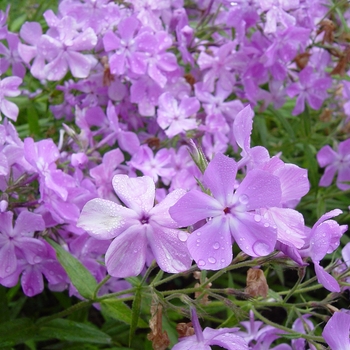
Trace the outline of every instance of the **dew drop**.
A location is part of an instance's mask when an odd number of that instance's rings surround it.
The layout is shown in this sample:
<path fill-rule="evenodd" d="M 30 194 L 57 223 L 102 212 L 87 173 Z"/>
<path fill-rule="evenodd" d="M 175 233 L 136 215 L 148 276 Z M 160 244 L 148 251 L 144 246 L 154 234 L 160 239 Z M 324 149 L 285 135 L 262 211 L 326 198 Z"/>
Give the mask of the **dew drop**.
<path fill-rule="evenodd" d="M 11 271 L 11 267 L 9 266 L 7 266 L 5 270 L 6 273 L 9 273 Z"/>
<path fill-rule="evenodd" d="M 198 239 L 196 241 L 197 243 L 201 243 L 199 242 L 202 240 Z"/>
<path fill-rule="evenodd" d="M 252 247 L 255 254 L 259 256 L 265 256 L 272 252 L 271 251 L 270 247 L 266 243 L 259 241 L 257 241 Z"/>
<path fill-rule="evenodd" d="M 261 216 L 257 214 L 253 216 L 255 217 L 254 218 L 255 222 L 260 222 L 261 220 Z"/>
<path fill-rule="evenodd" d="M 178 233 L 178 239 L 182 242 L 186 242 L 188 237 L 186 233 L 187 232 L 181 231 Z"/>
<path fill-rule="evenodd" d="M 36 263 L 40 263 L 42 260 L 43 259 L 39 256 L 35 256 L 33 260 L 35 264 Z"/>
<path fill-rule="evenodd" d="M 199 259 L 197 264 L 200 268 L 200 266 L 205 266 L 206 264 L 204 260 L 200 259 L 200 261 Z"/>
<path fill-rule="evenodd" d="M 213 248 L 216 250 L 220 248 L 220 246 L 219 242 L 215 242 L 213 245 Z"/>
<path fill-rule="evenodd" d="M 264 225 L 265 228 L 268 228 L 270 226 L 269 223 L 265 222 Z"/>
<path fill-rule="evenodd" d="M 213 257 L 209 257 L 208 259 L 209 263 L 215 264 L 216 263 L 216 259 Z"/>
<path fill-rule="evenodd" d="M 201 235 L 201 232 L 198 232 L 196 233 L 198 237 L 199 236 Z"/>
<path fill-rule="evenodd" d="M 247 195 L 243 194 L 239 197 L 239 201 L 243 204 L 247 204 L 249 201 L 249 197 Z"/>
<path fill-rule="evenodd" d="M 221 259 L 221 263 L 225 263 L 225 259 Z"/>

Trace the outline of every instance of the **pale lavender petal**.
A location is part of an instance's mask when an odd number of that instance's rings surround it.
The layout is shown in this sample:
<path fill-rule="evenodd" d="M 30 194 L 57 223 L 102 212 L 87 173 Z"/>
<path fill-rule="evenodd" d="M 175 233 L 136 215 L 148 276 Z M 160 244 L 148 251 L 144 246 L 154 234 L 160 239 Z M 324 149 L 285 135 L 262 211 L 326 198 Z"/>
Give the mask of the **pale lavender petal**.
<path fill-rule="evenodd" d="M 112 74 L 122 75 L 125 71 L 125 55 L 122 53 L 116 53 L 111 56 L 109 60 L 110 68 Z"/>
<path fill-rule="evenodd" d="M 326 254 L 328 250 L 330 244 L 331 238 L 331 232 L 329 232 L 329 227 L 327 223 L 328 222 L 324 222 L 320 224 L 314 229 L 313 230 L 313 234 L 310 240 L 310 249 L 311 247 L 310 255 L 313 261 L 320 261 Z"/>
<path fill-rule="evenodd" d="M 136 213 L 130 209 L 117 204 L 111 201 L 97 198 L 90 201 L 84 206 L 78 221 L 77 226 L 83 229 L 96 239 L 110 239 L 120 234 L 131 226 L 139 223 Z"/>
<path fill-rule="evenodd" d="M 295 107 L 293 110 L 292 115 L 298 115 L 302 113 L 304 111 L 305 107 L 305 94 L 303 93 L 301 93 L 297 98 L 296 102 Z"/>
<path fill-rule="evenodd" d="M 134 132 L 125 131 L 121 131 L 118 136 L 118 143 L 120 148 L 125 151 L 132 155 L 132 154 L 136 153 L 140 146 L 140 142 L 138 137 L 137 136 Z"/>
<path fill-rule="evenodd" d="M 32 237 L 34 232 L 37 231 L 43 231 L 45 228 L 45 223 L 41 215 L 37 214 L 27 211 L 22 211 L 17 218 L 15 226 L 13 231 L 15 236 L 16 235 L 28 236 Z"/>
<path fill-rule="evenodd" d="M 15 240 L 15 244 L 17 248 L 21 249 L 22 252 L 25 258 L 29 264 L 36 264 L 41 262 L 46 253 L 46 247 L 44 243 L 38 239 L 34 238 L 26 237 L 22 237 Z"/>
<path fill-rule="evenodd" d="M 192 97 L 188 98 L 189 97 L 184 97 L 183 99 L 182 97 L 179 107 L 179 109 L 183 112 L 181 113 L 187 117 L 189 117 L 196 114 L 200 107 L 200 104 L 196 97 Z"/>
<path fill-rule="evenodd" d="M 333 316 L 329 320 L 323 330 L 322 335 L 326 341 L 328 346 L 333 350 L 350 350 L 349 332 L 350 326 L 350 315 L 346 313 L 340 312 L 335 312 Z"/>
<path fill-rule="evenodd" d="M 277 238 L 277 230 L 273 227 L 273 223 L 271 223 L 260 216 L 256 216 L 256 214 L 247 212 L 245 213 L 237 213 L 236 216 L 230 216 L 230 231 L 235 241 L 239 246 L 241 250 L 252 257 L 265 256 L 269 254 L 274 250 Z"/>
<path fill-rule="evenodd" d="M 135 74 L 139 74 L 141 75 L 146 73 L 147 67 L 147 58 L 148 58 L 145 53 L 141 52 L 134 52 L 131 57 L 128 57 L 128 60 L 131 71 L 135 73 Z"/>
<path fill-rule="evenodd" d="M 232 260 L 232 239 L 228 225 L 228 221 L 224 215 L 220 217 L 215 217 L 203 226 L 190 234 L 187 240 L 187 245 L 190 252 L 191 256 L 195 261 L 200 269 L 209 270 L 219 270 L 229 265 Z"/>
<path fill-rule="evenodd" d="M 70 47 L 71 50 L 78 51 L 90 50 L 93 49 L 97 42 L 97 37 L 93 29 L 91 28 L 87 28 L 84 32 L 78 35 L 73 39 L 72 44 Z"/>
<path fill-rule="evenodd" d="M 45 74 L 47 79 L 51 81 L 56 81 L 62 79 L 66 74 L 68 70 L 68 64 L 64 52 L 61 52 L 55 59 L 45 66 L 44 71 Z"/>
<path fill-rule="evenodd" d="M 42 34 L 42 30 L 41 25 L 37 22 L 25 22 L 21 27 L 20 31 L 20 35 L 23 40 L 30 44 L 34 46 L 36 46 L 38 41 Z"/>
<path fill-rule="evenodd" d="M 91 61 L 89 58 L 78 52 L 71 51 L 67 51 L 67 58 L 66 58 L 70 69 L 73 76 L 77 78 L 85 78 L 89 75 L 91 68 Z"/>
<path fill-rule="evenodd" d="M 218 200 L 224 207 L 231 203 L 232 201 L 236 175 L 237 171 L 237 165 L 234 159 L 228 157 L 218 152 L 211 161 L 205 171 L 203 178 L 204 183 L 211 191 L 216 200 Z"/>
<path fill-rule="evenodd" d="M 342 214 L 342 210 L 338 209 L 334 209 L 322 215 L 317 221 L 314 226 L 315 227 L 321 223 L 325 221 L 341 214 Z"/>
<path fill-rule="evenodd" d="M 267 210 L 268 217 L 272 219 L 275 223 L 277 227 L 277 240 L 286 245 L 298 248 L 302 248 L 304 246 L 306 235 L 304 228 L 304 219 L 302 215 L 298 212 L 294 210 L 286 208 L 280 208 L 274 207 Z"/>
<path fill-rule="evenodd" d="M 15 253 L 14 244 L 10 242 L 12 241 L 7 241 L 0 249 L 0 278 L 3 278 L 8 276 L 15 272 L 15 271 L 17 267 L 17 258 Z"/>
<path fill-rule="evenodd" d="M 237 143 L 239 147 L 243 150 L 247 151 L 250 147 L 250 137 L 252 130 L 254 113 L 250 105 L 249 105 L 239 112 L 235 118 L 233 125 L 233 132 Z"/>
<path fill-rule="evenodd" d="M 139 177 L 135 178 L 130 178 L 129 176 L 121 174 L 113 176 L 112 184 L 116 194 L 119 198 L 124 204 L 138 213 L 141 214 L 148 212 L 152 209 L 154 205 L 155 191 L 155 185 L 153 180 L 148 176 Z"/>
<path fill-rule="evenodd" d="M 338 172 L 337 183 L 338 188 L 339 188 L 342 190 L 346 190 L 350 188 L 350 168 L 346 167 L 341 167 Z"/>
<path fill-rule="evenodd" d="M 219 329 L 220 331 L 224 330 L 227 332 L 224 334 L 220 334 L 213 337 L 209 344 L 212 345 L 216 345 L 225 349 L 232 350 L 248 350 L 249 348 L 246 341 L 240 336 L 232 333 L 227 333 L 231 330 L 229 329 Z M 205 337 L 207 337 L 206 330 L 209 328 L 205 328 L 204 333 Z M 217 332 L 219 330 L 212 330 Z"/>
<path fill-rule="evenodd" d="M 112 276 L 121 278 L 139 275 L 144 267 L 146 259 L 147 243 L 146 233 L 144 231 L 141 225 L 134 225 L 127 230 L 122 234 L 113 240 L 106 253 L 105 257 L 108 273 Z"/>
<path fill-rule="evenodd" d="M 344 141 L 339 143 L 338 148 L 338 153 L 344 157 L 347 157 L 345 156 L 350 155 L 350 139 Z M 321 148 L 320 152 L 322 150 Z M 333 152 L 335 153 L 334 150 Z M 326 145 L 325 147 L 327 147 Z"/>
<path fill-rule="evenodd" d="M 217 216 L 221 214 L 225 208 L 214 198 L 204 193 L 197 190 L 192 190 L 186 194 L 173 206 L 169 210 L 171 217 L 178 223 L 179 227 L 185 227 L 193 224 L 199 221 L 208 217 L 212 217 Z"/>
<path fill-rule="evenodd" d="M 148 74 L 154 81 L 158 83 L 160 87 L 164 88 L 165 84 L 166 86 L 167 79 L 158 68 L 156 64 L 152 63 L 150 63 L 148 69 Z"/>
<path fill-rule="evenodd" d="M 309 103 L 310 107 L 316 110 L 320 109 L 321 105 L 322 106 L 324 100 L 325 99 L 313 94 L 309 94 L 306 98 L 307 102 Z"/>
<path fill-rule="evenodd" d="M 120 35 L 125 41 L 129 41 L 133 39 L 134 35 L 140 24 L 140 22 L 134 17 L 129 17 L 124 20 L 121 21 L 118 26 L 118 30 L 120 34 Z"/>
<path fill-rule="evenodd" d="M 265 171 L 258 169 L 250 170 L 239 186 L 234 196 L 237 200 L 239 202 L 247 208 L 247 210 L 252 210 L 266 207 L 270 207 L 279 206 L 281 199 L 281 187 L 279 178 Z"/>
<path fill-rule="evenodd" d="M 1 90 L 4 89 L 5 91 L 5 95 L 7 96 L 14 97 L 19 95 L 20 93 L 20 91 L 18 89 L 19 85 L 22 83 L 22 79 L 20 77 L 14 76 L 10 76 L 12 77 L 7 77 L 1 80 L 0 79 L 0 84 Z"/>
<path fill-rule="evenodd" d="M 24 294 L 30 297 L 39 294 L 43 291 L 44 287 L 43 277 L 41 273 L 37 268 L 33 267 L 30 267 L 26 268 L 22 275 L 21 279 L 21 283 Z"/>
<path fill-rule="evenodd" d="M 319 265 L 319 262 L 314 261 L 314 266 L 317 278 L 319 283 L 323 285 L 326 289 L 332 292 L 340 292 L 340 287 L 338 283 L 334 277 L 324 270 L 324 268 Z"/>
<path fill-rule="evenodd" d="M 103 40 L 104 48 L 106 51 L 107 52 L 118 49 L 120 46 L 120 41 L 119 37 L 114 34 L 113 32 L 109 31 L 104 35 Z"/>
<path fill-rule="evenodd" d="M 0 112 L 2 112 L 5 116 L 14 121 L 16 121 L 18 116 L 19 110 L 18 106 L 16 104 L 5 99 L 2 99 L 1 103 L 0 101 Z"/>
<path fill-rule="evenodd" d="M 7 212 L 0 213 L 1 229 L 1 231 L 4 235 L 9 236 L 13 236 L 13 228 L 12 224 L 13 216 L 13 212 L 9 211 Z M 1 234 L 0 237 L 1 239 Z"/>
<path fill-rule="evenodd" d="M 147 231 L 147 238 L 155 258 L 160 268 L 164 271 L 170 273 L 176 273 L 188 270 L 190 268 L 192 261 L 189 254 L 186 242 L 179 239 L 179 235 L 181 231 L 156 225 L 157 224 L 152 223 L 152 229 Z"/>
<path fill-rule="evenodd" d="M 342 256 L 345 263 L 349 268 L 350 265 L 350 242 L 346 244 L 342 250 Z"/>
<path fill-rule="evenodd" d="M 182 189 L 177 189 L 168 194 L 164 199 L 153 208 L 151 210 L 149 213 L 151 216 L 151 221 L 163 226 L 170 228 L 178 228 L 179 226 L 175 220 L 170 216 L 169 212 L 169 208 L 175 204 L 182 196 L 186 194 L 186 191 Z"/>
<path fill-rule="evenodd" d="M 331 165 L 326 167 L 325 171 L 320 180 L 319 185 L 320 186 L 324 187 L 328 187 L 332 182 L 337 171 L 338 170 L 336 165 Z"/>

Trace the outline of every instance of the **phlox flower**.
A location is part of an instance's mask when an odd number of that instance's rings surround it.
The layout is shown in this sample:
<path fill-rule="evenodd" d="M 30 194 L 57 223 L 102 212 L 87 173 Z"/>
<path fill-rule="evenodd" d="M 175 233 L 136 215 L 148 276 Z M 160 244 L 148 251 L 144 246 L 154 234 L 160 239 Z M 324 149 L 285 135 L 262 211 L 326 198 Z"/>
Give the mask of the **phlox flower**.
<path fill-rule="evenodd" d="M 228 328 L 214 329 L 207 327 L 202 331 L 195 309 L 191 309 L 191 317 L 194 330 L 195 334 L 191 336 L 180 338 L 178 343 L 171 349 L 176 350 L 211 350 L 211 345 L 230 350 L 248 350 L 248 346 L 245 340 L 241 336 L 237 334 L 238 328 Z"/>
<path fill-rule="evenodd" d="M 1 112 L 7 117 L 12 120 L 16 121 L 18 116 L 19 110 L 16 104 L 5 99 L 6 96 L 10 97 L 14 97 L 20 94 L 19 86 L 22 82 L 21 78 L 14 76 L 10 76 L 12 77 L 7 77 L 2 80 L 0 76 L 0 121 L 1 119 Z"/>
<path fill-rule="evenodd" d="M 344 312 L 335 312 L 333 316 L 329 320 L 324 328 L 322 335 L 326 341 L 328 346 L 333 350 L 350 350 L 350 341 L 349 337 L 350 321 L 350 315 Z"/>
<path fill-rule="evenodd" d="M 319 182 L 319 186 L 325 187 L 330 186 L 334 177 L 336 173 L 338 173 L 336 183 L 337 187 L 342 190 L 346 190 L 350 188 L 350 184 L 346 184 L 345 182 L 350 182 L 350 139 L 344 141 L 339 143 L 337 152 L 332 149 L 329 145 L 323 146 L 317 154 L 317 160 L 320 166 L 321 167 L 325 167 L 325 171 Z"/>
<path fill-rule="evenodd" d="M 186 245 L 187 234 L 177 229 L 177 225 L 168 213 L 168 208 L 172 205 L 184 194 L 184 190 L 176 190 L 172 192 L 161 202 L 154 206 L 155 190 L 155 185 L 152 179 L 147 176 L 135 178 L 130 178 L 126 175 L 117 174 L 113 178 L 113 187 L 118 197 L 127 207 L 115 203 L 111 201 L 97 198 L 90 201 L 83 208 L 77 226 L 83 228 L 93 237 L 97 239 L 113 240 L 106 252 L 105 259 L 108 273 L 115 277 L 138 276 L 144 267 L 149 250 L 154 256 L 160 268 L 164 271 L 174 273 L 187 270 L 191 264 Z"/>
<path fill-rule="evenodd" d="M 278 206 L 281 199 L 281 187 L 278 177 L 259 169 L 250 170 L 235 192 L 237 165 L 234 160 L 218 153 L 209 164 L 203 175 L 203 183 L 211 191 L 212 196 L 197 190 L 193 190 L 185 194 L 169 211 L 173 219 L 182 227 L 192 225 L 206 218 L 208 223 L 191 233 L 187 241 L 187 245 L 191 255 L 201 269 L 218 270 L 229 265 L 232 259 L 232 243 L 236 242 L 245 253 L 253 257 L 269 255 L 274 249 L 277 237 L 276 227 L 269 221 L 257 214 L 256 209 Z"/>

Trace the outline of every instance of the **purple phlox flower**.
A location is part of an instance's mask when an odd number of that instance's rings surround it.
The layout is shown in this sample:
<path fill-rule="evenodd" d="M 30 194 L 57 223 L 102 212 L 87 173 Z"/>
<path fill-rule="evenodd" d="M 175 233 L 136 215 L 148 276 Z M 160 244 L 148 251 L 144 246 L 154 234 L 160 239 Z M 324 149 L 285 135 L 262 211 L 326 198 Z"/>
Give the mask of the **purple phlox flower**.
<path fill-rule="evenodd" d="M 1 119 L 1 113 L 5 115 L 9 119 L 16 121 L 19 111 L 19 109 L 16 104 L 5 99 L 6 96 L 10 97 L 14 97 L 20 95 L 20 91 L 18 88 L 22 82 L 21 78 L 14 76 L 10 76 L 12 77 L 7 77 L 2 80 L 0 76 L 0 121 Z"/>
<path fill-rule="evenodd" d="M 153 181 L 149 176 L 134 178 L 130 178 L 125 175 L 115 175 L 113 179 L 113 188 L 120 199 L 128 208 L 110 201 L 101 199 L 93 199 L 85 205 L 79 219 L 78 226 L 84 229 L 93 237 L 97 239 L 114 239 L 108 249 L 105 256 L 108 273 L 115 277 L 137 276 L 142 270 L 146 261 L 147 249 L 150 249 L 161 269 L 167 272 L 178 272 L 186 270 L 192 265 L 185 242 L 188 234 L 176 229 L 177 225 L 167 211 L 185 192 L 184 190 L 176 190 L 172 192 L 161 202 L 154 207 L 155 186 Z"/>
<path fill-rule="evenodd" d="M 117 26 L 120 20 L 120 9 L 118 4 L 107 0 L 85 0 L 82 2 L 78 2 L 70 0 L 65 0 L 60 2 L 59 7 L 59 12 L 64 16 L 69 16 L 74 17 L 79 27 L 80 27 L 84 30 L 90 28 L 92 28 L 97 35 L 102 34 L 115 26 Z"/>
<path fill-rule="evenodd" d="M 53 114 L 56 119 L 66 118 L 65 119 L 65 120 L 70 121 L 74 118 L 74 114 L 73 112 L 74 108 L 78 103 L 77 97 L 73 94 L 72 89 L 72 87 L 74 83 L 74 81 L 70 79 L 70 80 L 64 82 L 64 85 L 58 85 L 57 84 L 56 89 L 60 91 L 63 91 L 63 104 L 51 105 L 49 107 Z"/>
<path fill-rule="evenodd" d="M 310 319 L 308 318 L 312 315 L 305 314 L 295 320 L 292 326 L 292 329 L 297 332 L 305 334 L 309 334 L 314 330 L 314 326 Z M 292 345 L 293 349 L 304 349 L 306 345 L 306 340 L 302 338 L 298 339 L 292 339 Z M 313 344 L 309 343 L 308 344 L 308 348 L 311 350 L 316 350 L 316 348 Z"/>
<path fill-rule="evenodd" d="M 345 123 L 349 122 L 350 118 L 350 82 L 344 81 L 342 82 L 343 86 L 342 93 L 344 100 L 345 103 L 343 105 L 344 112 L 347 116 Z"/>
<path fill-rule="evenodd" d="M 287 1 L 281 0 L 259 0 L 262 11 L 266 11 L 266 21 L 264 31 L 266 34 L 275 33 L 277 30 L 277 26 L 279 23 L 286 27 L 290 27 L 295 25 L 296 21 L 295 17 L 286 12 L 293 9 L 297 9 L 299 6 L 299 0 L 291 0 Z"/>
<path fill-rule="evenodd" d="M 320 77 L 320 74 L 314 73 L 312 67 L 308 66 L 299 73 L 299 82 L 293 83 L 287 87 L 286 91 L 289 97 L 293 97 L 298 96 L 296 102 L 295 108 L 293 110 L 292 114 L 297 115 L 303 112 L 305 107 L 305 100 L 310 106 L 310 107 L 316 110 L 320 109 L 324 100 L 328 97 L 327 89 L 332 85 L 332 79 L 329 77 Z"/>
<path fill-rule="evenodd" d="M 42 140 L 35 143 L 32 138 L 26 138 L 24 141 L 24 152 L 25 158 L 39 174 L 40 178 L 40 191 L 42 195 L 45 191 L 45 187 L 52 190 L 65 201 L 68 195 L 67 186 L 73 187 L 72 181 L 70 176 L 57 168 L 55 162 L 60 158 L 60 153 L 57 147 L 51 139 Z"/>
<path fill-rule="evenodd" d="M 211 345 L 230 350 L 248 350 L 248 346 L 246 342 L 242 337 L 238 335 L 239 328 L 228 328 L 214 329 L 207 327 L 202 331 L 195 309 L 191 307 L 191 318 L 195 334 L 191 336 L 180 338 L 178 343 L 174 345 L 173 350 L 211 350 Z"/>
<path fill-rule="evenodd" d="M 40 46 L 41 51 L 47 62 L 49 62 L 44 68 L 44 72 L 47 79 L 55 81 L 63 78 L 66 74 L 69 68 L 73 76 L 77 78 L 86 78 L 89 74 L 92 67 L 96 65 L 97 61 L 91 56 L 80 53 L 80 51 L 92 50 L 95 46 L 97 42 L 97 38 L 95 33 L 91 27 L 79 33 L 75 19 L 65 15 L 57 24 L 57 36 L 54 37 L 47 34 L 45 34 L 41 37 Z"/>
<path fill-rule="evenodd" d="M 160 96 L 158 102 L 159 107 L 157 113 L 157 121 L 160 127 L 164 130 L 166 134 L 169 138 L 173 137 L 177 135 L 196 128 L 197 126 L 197 122 L 195 116 L 198 111 L 200 107 L 199 101 L 194 97 L 183 97 L 180 103 L 168 92 L 166 92 Z"/>
<path fill-rule="evenodd" d="M 174 176 L 171 181 L 170 191 L 180 188 L 184 189 L 188 191 L 197 187 L 196 179 L 202 178 L 200 171 L 193 161 L 191 157 L 187 146 L 183 145 L 184 146 L 180 146 L 176 153 L 174 150 L 172 157 L 172 163 L 174 167 L 175 172 Z"/>
<path fill-rule="evenodd" d="M 243 321 L 239 323 L 246 329 L 243 331 L 238 331 L 237 334 L 244 338 L 248 345 L 255 343 L 255 342 L 260 336 L 260 335 L 266 331 L 265 328 L 270 327 L 272 326 L 267 326 L 261 321 L 256 321 L 254 317 L 254 314 L 252 310 L 250 310 L 249 315 L 249 321 Z"/>
<path fill-rule="evenodd" d="M 157 47 L 158 43 L 156 38 L 151 28 L 147 27 L 142 27 L 138 19 L 134 17 L 128 17 L 120 22 L 118 26 L 118 30 L 116 34 L 112 31 L 108 31 L 103 38 L 104 49 L 108 52 L 112 51 L 114 52 L 109 58 L 109 62 L 110 70 L 112 74 L 122 75 L 129 71 L 138 75 L 142 75 L 146 73 L 147 69 L 147 63 L 150 53 Z"/>
<path fill-rule="evenodd" d="M 147 75 L 145 75 L 136 80 L 133 80 L 132 85 L 130 89 L 130 102 L 138 104 L 138 110 L 141 116 L 146 116 L 151 117 L 155 116 L 155 107 L 158 103 L 158 100 L 160 96 L 164 91 L 156 82 Z"/>
<path fill-rule="evenodd" d="M 269 68 L 271 73 L 275 79 L 284 80 L 287 73 L 286 64 L 290 63 L 300 51 L 304 53 L 310 37 L 310 30 L 306 28 L 292 26 L 281 32 L 279 32 L 277 37 L 265 47 L 260 59 L 264 66 Z"/>
<path fill-rule="evenodd" d="M 202 146 L 205 154 L 209 159 L 213 158 L 216 154 L 220 153 L 224 153 L 227 151 L 229 139 L 226 135 L 220 132 L 213 133 L 207 132 L 206 132 L 202 138 Z"/>
<path fill-rule="evenodd" d="M 97 189 L 97 192 L 100 198 L 108 199 L 113 201 L 117 201 L 113 192 L 112 181 L 113 176 L 117 174 L 121 170 L 118 170 L 119 165 L 124 161 L 124 156 L 120 149 L 115 149 L 105 153 L 101 164 L 95 167 L 90 170 L 90 175 L 95 181 Z"/>
<path fill-rule="evenodd" d="M 251 349 L 254 350 L 293 350 L 291 346 L 287 344 L 282 344 L 275 346 L 271 345 L 275 340 L 279 339 L 281 334 L 285 333 L 285 332 L 279 329 L 272 327 L 268 326 L 263 329 L 264 331 L 257 340 L 256 344 L 253 345 Z"/>
<path fill-rule="evenodd" d="M 281 198 L 281 191 L 279 179 L 275 176 L 259 169 L 252 169 L 245 177 L 235 192 L 237 165 L 234 160 L 218 153 L 208 165 L 203 177 L 203 183 L 211 192 L 213 197 L 197 190 L 193 190 L 187 193 L 170 209 L 170 214 L 180 226 L 185 227 L 204 219 L 208 219 L 206 224 L 193 232 L 186 241 L 191 255 L 201 269 L 218 270 L 229 265 L 232 259 L 232 243 L 236 242 L 242 251 L 253 257 L 269 255 L 274 249 L 277 236 L 276 228 L 267 220 L 255 212 L 256 209 L 278 206 Z"/>
<path fill-rule="evenodd" d="M 13 33 L 9 32 L 6 36 L 6 39 L 8 44 L 8 48 L 0 42 L 0 74 L 4 73 L 12 66 L 12 74 L 19 77 L 23 79 L 25 72 L 25 68 L 22 61 L 21 57 L 19 56 L 18 49 L 19 41 L 18 34 Z"/>
<path fill-rule="evenodd" d="M 125 130 L 122 127 L 126 125 L 119 123 L 116 107 L 109 100 L 107 108 L 107 116 L 109 123 L 109 127 L 112 132 L 107 138 L 112 136 L 113 140 L 117 139 L 119 147 L 123 150 L 127 152 L 132 155 L 137 152 L 140 146 L 140 142 L 137 135 L 133 132 Z"/>
<path fill-rule="evenodd" d="M 67 283 L 67 276 L 64 270 L 57 260 L 55 252 L 51 246 L 46 241 L 40 241 L 45 249 L 40 261 L 30 262 L 22 258 L 18 260 L 18 265 L 16 271 L 4 278 L 0 278 L 0 283 L 8 288 L 13 287 L 18 283 L 19 276 L 22 274 L 21 279 L 21 284 L 24 294 L 31 297 L 41 293 L 44 289 L 43 275 L 49 283 L 48 286 L 50 290 L 59 292 L 65 290 Z"/>
<path fill-rule="evenodd" d="M 302 257 L 310 257 L 313 263 L 318 281 L 321 284 L 327 289 L 333 292 L 340 292 L 340 287 L 337 281 L 319 264 L 326 254 L 332 253 L 339 245 L 341 237 L 347 229 L 348 225 L 339 225 L 335 220 L 330 220 L 332 217 L 340 215 L 342 211 L 338 209 L 334 209 L 320 217 L 308 234 L 308 236 L 304 247 L 299 252 Z"/>
<path fill-rule="evenodd" d="M 161 177 L 163 182 L 169 183 L 175 172 L 171 163 L 172 154 L 170 150 L 164 148 L 159 150 L 154 156 L 154 154 L 151 148 L 146 145 L 141 145 L 137 153 L 133 155 L 131 159 L 128 163 L 128 165 L 142 171 L 144 175 L 150 176 L 154 182 L 157 182 L 159 177 Z"/>
<path fill-rule="evenodd" d="M 350 350 L 349 330 L 350 328 L 350 315 L 344 312 L 335 312 L 329 320 L 323 330 L 322 335 L 327 343 L 328 347 L 329 345 L 332 350 Z"/>
<path fill-rule="evenodd" d="M 137 15 L 137 17 L 143 25 L 151 27 L 154 31 L 158 31 L 163 29 L 162 22 L 160 16 L 163 12 L 169 9 L 171 5 L 171 0 L 133 0 L 132 2 L 135 14 Z"/>
<path fill-rule="evenodd" d="M 0 10 L 0 40 L 4 39 L 6 36 L 8 32 L 7 26 L 6 23 L 7 22 L 8 14 L 10 9 L 10 5 L 8 5 L 5 12 Z"/>
<path fill-rule="evenodd" d="M 350 184 L 345 183 L 350 181 L 350 139 L 344 141 L 339 143 L 338 147 L 337 152 L 332 149 L 329 145 L 324 146 L 317 154 L 317 160 L 321 168 L 325 167 L 325 171 L 323 175 L 320 180 L 319 185 L 325 187 L 330 186 L 336 173 L 338 173 L 337 175 L 336 184 L 338 188 L 342 190 L 346 190 L 350 188 Z"/>
<path fill-rule="evenodd" d="M 35 231 L 43 231 L 45 228 L 45 224 L 41 216 L 27 211 L 23 211 L 18 215 L 14 228 L 12 223 L 13 219 L 13 212 L 6 212 L 0 213 L 1 230 L 0 235 L 0 277 L 4 278 L 15 272 L 17 268 L 17 260 L 21 258 L 32 264 L 39 263 L 43 258 L 46 253 L 46 248 L 43 242 L 33 237 Z"/>
<path fill-rule="evenodd" d="M 199 55 L 197 62 L 201 70 L 207 70 L 204 74 L 203 80 L 204 88 L 209 91 L 214 91 L 215 85 L 216 80 L 218 79 L 218 83 L 223 89 L 231 91 L 234 85 L 235 81 L 235 77 L 231 70 L 233 69 L 235 62 L 235 58 L 233 54 L 236 48 L 236 43 L 232 42 L 228 42 L 218 48 L 212 47 L 213 55 L 210 55 L 203 51 Z"/>
<path fill-rule="evenodd" d="M 108 87 L 108 96 L 110 100 L 115 101 L 121 101 L 129 94 L 128 87 L 122 81 L 122 80 L 115 76 L 113 76 L 113 80 L 110 83 Z"/>

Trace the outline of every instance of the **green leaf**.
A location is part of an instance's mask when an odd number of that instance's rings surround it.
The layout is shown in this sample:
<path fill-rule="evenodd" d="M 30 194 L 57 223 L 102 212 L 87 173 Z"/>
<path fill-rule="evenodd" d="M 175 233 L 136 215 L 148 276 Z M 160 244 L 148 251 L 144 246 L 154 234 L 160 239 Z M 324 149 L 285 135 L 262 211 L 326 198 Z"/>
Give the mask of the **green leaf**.
<path fill-rule="evenodd" d="M 102 312 L 106 314 L 108 316 L 116 320 L 121 321 L 129 325 L 131 325 L 132 321 L 132 311 L 124 302 L 114 299 L 110 299 L 108 300 L 104 300 L 100 303 L 102 308 Z M 148 328 L 148 324 L 143 320 L 140 318 L 138 318 L 137 326 L 140 328 Z"/>
<path fill-rule="evenodd" d="M 20 318 L 22 319 L 17 319 L 5 322 L 0 324 L 0 348 L 8 347 L 25 342 L 26 341 L 33 338 L 36 334 L 36 328 L 33 324 L 30 319 L 26 318 Z"/>
<path fill-rule="evenodd" d="M 129 340 L 129 346 L 130 346 L 137 327 L 141 308 L 141 294 L 142 288 L 141 286 L 137 288 L 133 302 L 132 307 L 132 315 L 130 327 Z"/>
<path fill-rule="evenodd" d="M 45 338 L 50 339 L 54 338 L 56 339 L 68 341 L 89 343 L 102 344 L 110 344 L 111 340 L 110 336 L 96 328 L 88 324 L 73 321 L 64 319 L 56 319 L 51 321 L 50 321 L 40 327 L 38 335 L 41 338 Z"/>
<path fill-rule="evenodd" d="M 27 113 L 29 129 L 30 134 L 33 135 L 40 136 L 40 132 L 39 119 L 38 113 L 33 103 L 29 103 L 28 107 L 27 108 Z"/>
<path fill-rule="evenodd" d="M 72 283 L 77 289 L 81 296 L 87 299 L 94 299 L 94 293 L 97 287 L 97 283 L 95 279 L 87 269 L 74 257 L 70 253 L 65 250 L 58 244 L 51 239 L 47 238 L 47 240 L 50 244 L 55 250 L 57 255 L 57 258 L 65 270 L 69 277 Z"/>

